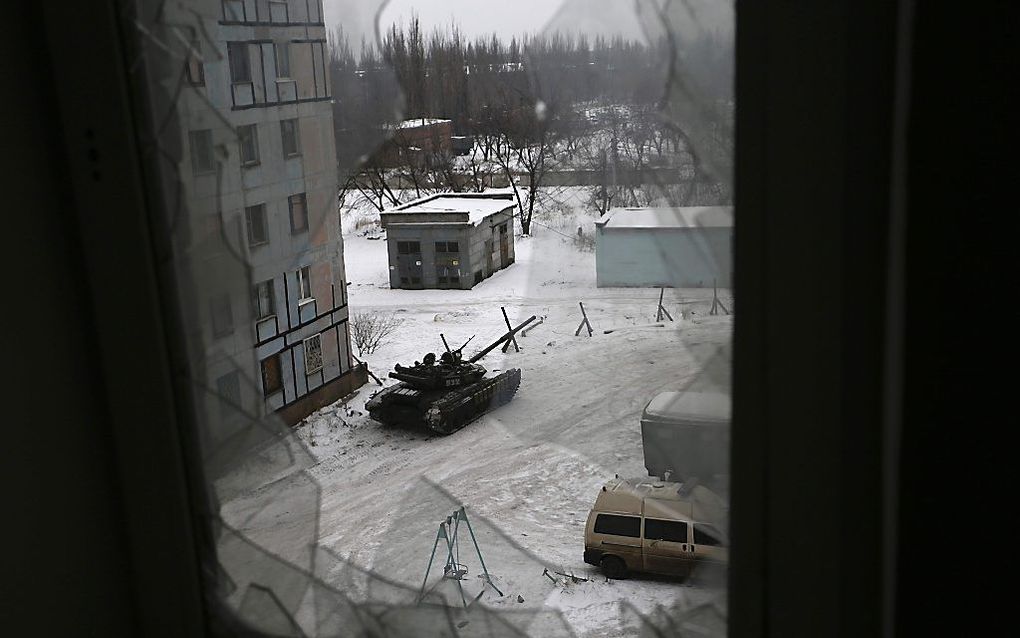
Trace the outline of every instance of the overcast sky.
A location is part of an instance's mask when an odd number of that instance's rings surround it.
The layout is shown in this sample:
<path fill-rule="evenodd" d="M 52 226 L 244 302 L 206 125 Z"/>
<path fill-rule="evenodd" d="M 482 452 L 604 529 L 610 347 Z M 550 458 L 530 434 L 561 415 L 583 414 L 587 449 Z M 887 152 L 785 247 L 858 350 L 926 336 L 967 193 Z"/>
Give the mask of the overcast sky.
<path fill-rule="evenodd" d="M 412 12 L 417 12 L 426 31 L 430 31 L 435 27 L 445 27 L 455 20 L 466 35 L 472 37 L 495 33 L 505 38 L 526 33 L 535 33 L 549 26 L 563 30 L 577 30 L 592 34 L 610 34 L 619 33 L 632 38 L 641 38 L 642 33 L 633 11 L 633 0 L 388 0 L 324 0 L 325 21 L 330 30 L 340 23 L 350 33 L 361 33 L 374 21 L 370 18 L 378 6 L 383 6 L 379 21 L 384 29 L 394 22 L 406 22 Z"/>

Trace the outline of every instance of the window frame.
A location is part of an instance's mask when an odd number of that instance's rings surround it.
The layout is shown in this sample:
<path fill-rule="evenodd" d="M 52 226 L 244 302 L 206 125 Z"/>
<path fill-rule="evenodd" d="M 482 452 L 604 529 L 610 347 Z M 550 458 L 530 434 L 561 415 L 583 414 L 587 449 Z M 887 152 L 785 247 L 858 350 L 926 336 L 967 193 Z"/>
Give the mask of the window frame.
<path fill-rule="evenodd" d="M 262 246 L 269 244 L 270 242 L 267 211 L 265 202 L 257 204 L 246 206 L 244 210 L 246 221 L 248 244 L 250 248 Z M 256 240 L 253 236 L 253 229 L 255 226 L 252 222 L 252 211 L 257 211 L 260 213 L 261 225 L 264 236 L 261 240 Z"/>
<path fill-rule="evenodd" d="M 288 205 L 291 234 L 295 235 L 307 232 L 309 229 L 309 225 L 307 201 L 307 194 L 303 192 L 288 196 Z M 295 201 L 300 201 L 303 219 L 303 226 L 299 227 L 295 225 Z"/>
<path fill-rule="evenodd" d="M 250 84 L 253 82 L 250 45 L 248 42 L 231 41 L 227 43 L 228 71 L 230 78 L 231 85 L 246 84 Z M 239 77 L 235 74 L 241 71 L 245 71 L 247 77 L 243 76 Z"/>
<path fill-rule="evenodd" d="M 300 304 L 316 299 L 312 293 L 310 265 L 306 265 L 295 271 L 298 285 L 298 302 Z M 307 296 L 303 296 L 307 289 Z"/>
<path fill-rule="evenodd" d="M 189 148 L 193 175 L 203 175 L 216 172 L 216 166 L 212 129 L 198 129 L 189 131 Z M 199 150 L 200 144 L 196 143 L 198 139 L 204 139 L 205 137 L 208 141 L 208 167 L 200 166 L 199 157 Z"/>
<path fill-rule="evenodd" d="M 260 368 L 263 397 L 268 398 L 284 390 L 283 368 L 281 358 L 281 353 L 274 353 L 260 360 Z M 267 370 L 275 366 L 276 378 L 277 384 L 271 388 L 268 382 Z"/>
<path fill-rule="evenodd" d="M 288 118 L 280 120 L 281 142 L 281 146 L 283 157 L 287 159 L 301 156 L 302 154 L 300 139 L 300 131 L 299 118 Z M 293 149 L 289 152 L 287 146 L 288 135 L 286 129 L 289 124 L 291 128 L 290 136 L 292 140 Z"/>
<path fill-rule="evenodd" d="M 256 322 L 260 322 L 272 318 L 276 316 L 275 288 L 275 279 L 271 279 L 256 283 L 253 287 L 253 294 L 255 310 Z M 268 293 L 264 298 L 268 300 L 269 312 L 263 312 L 262 301 L 263 298 L 262 293 L 264 289 Z"/>
<path fill-rule="evenodd" d="M 290 41 L 286 40 L 273 43 L 274 57 L 274 66 L 277 79 L 284 80 L 292 80 L 292 71 L 290 51 Z M 286 72 L 281 72 L 282 66 L 286 66 Z"/>
<path fill-rule="evenodd" d="M 255 123 L 247 125 L 241 125 L 237 127 L 238 155 L 241 167 L 245 168 L 257 166 L 261 163 L 258 129 L 258 125 Z M 245 139 L 250 140 L 253 158 L 245 159 Z"/>
<path fill-rule="evenodd" d="M 303 352 L 303 358 L 306 376 L 320 372 L 324 369 L 324 357 L 322 349 L 322 337 L 321 333 L 317 333 L 302 340 Z M 313 366 L 309 367 L 309 345 L 313 342 L 317 344 L 318 352 L 318 362 L 317 367 Z"/>

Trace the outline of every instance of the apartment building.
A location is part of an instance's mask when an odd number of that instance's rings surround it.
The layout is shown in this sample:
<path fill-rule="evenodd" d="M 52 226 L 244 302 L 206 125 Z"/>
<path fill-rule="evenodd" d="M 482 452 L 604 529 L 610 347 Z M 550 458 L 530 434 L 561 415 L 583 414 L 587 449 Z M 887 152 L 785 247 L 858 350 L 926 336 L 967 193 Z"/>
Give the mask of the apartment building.
<path fill-rule="evenodd" d="M 206 0 L 201 15 L 188 17 L 189 28 L 178 31 L 191 39 L 176 116 L 185 133 L 180 172 L 190 232 L 190 273 L 194 284 L 193 351 L 204 360 L 211 421 L 219 420 L 211 430 L 226 438 L 253 416 L 274 412 L 291 425 L 311 412 L 346 395 L 365 382 L 366 371 L 351 355 L 342 240 L 336 211 L 337 173 L 326 38 L 321 0 Z"/>

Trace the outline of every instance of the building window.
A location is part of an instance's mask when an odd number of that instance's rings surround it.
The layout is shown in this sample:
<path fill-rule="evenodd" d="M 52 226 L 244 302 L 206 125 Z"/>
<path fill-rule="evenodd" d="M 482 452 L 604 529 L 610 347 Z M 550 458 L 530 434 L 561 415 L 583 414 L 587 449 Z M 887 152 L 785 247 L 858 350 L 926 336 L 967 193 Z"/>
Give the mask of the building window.
<path fill-rule="evenodd" d="M 279 354 L 275 354 L 261 361 L 261 367 L 264 395 L 269 396 L 281 390 L 283 386 L 282 379 L 282 370 Z"/>
<path fill-rule="evenodd" d="M 240 158 L 242 166 L 249 166 L 259 164 L 259 150 L 257 125 L 253 125 L 239 126 L 237 130 L 239 144 Z"/>
<path fill-rule="evenodd" d="M 252 82 L 249 49 L 248 43 L 234 42 L 228 43 L 228 58 L 231 81 L 234 83 L 248 83 Z"/>
<path fill-rule="evenodd" d="M 201 57 L 200 41 L 194 38 L 190 41 L 188 56 L 186 62 L 186 71 L 187 81 L 193 86 L 203 86 L 205 82 L 204 71 L 204 66 Z"/>
<path fill-rule="evenodd" d="M 308 338 L 303 341 L 304 351 L 305 373 L 310 374 L 320 371 L 323 367 L 323 362 L 321 342 L 321 335 L 317 334 Z"/>
<path fill-rule="evenodd" d="M 446 242 L 435 242 L 435 249 L 436 253 L 455 253 L 459 252 L 459 242 L 453 241 Z"/>
<path fill-rule="evenodd" d="M 287 79 L 291 77 L 290 57 L 289 52 L 289 42 L 281 42 L 274 45 L 275 56 L 276 60 L 276 74 L 278 78 Z"/>
<path fill-rule="evenodd" d="M 416 254 L 421 253 L 420 242 L 414 241 L 397 241 L 397 250 L 398 254 Z"/>
<path fill-rule="evenodd" d="M 226 21 L 239 22 L 245 21 L 245 17 L 244 2 L 241 0 L 224 0 L 223 5 L 224 17 Z"/>
<path fill-rule="evenodd" d="M 239 410 L 240 402 L 240 385 L 239 374 L 236 370 L 222 376 L 217 379 L 217 394 L 219 398 L 219 407 L 221 419 L 225 419 L 233 413 Z"/>
<path fill-rule="evenodd" d="M 266 221 L 266 209 L 265 204 L 257 204 L 257 205 L 246 207 L 245 211 L 248 235 L 249 245 L 254 246 L 265 244 L 269 242 Z"/>
<path fill-rule="evenodd" d="M 305 266 L 297 271 L 298 288 L 300 301 L 312 299 L 310 275 L 310 266 Z"/>
<path fill-rule="evenodd" d="M 306 196 L 304 193 L 288 196 L 288 201 L 290 213 L 291 232 L 294 234 L 307 231 L 308 227 Z"/>
<path fill-rule="evenodd" d="M 410 282 L 408 277 L 400 277 L 400 283 L 404 285 L 409 285 Z"/>
<path fill-rule="evenodd" d="M 275 302 L 273 280 L 268 280 L 257 284 L 254 289 L 254 298 L 256 314 L 257 319 L 260 320 L 275 316 L 276 312 L 275 307 Z"/>
<path fill-rule="evenodd" d="M 505 223 L 501 225 L 500 224 L 499 230 L 500 234 L 506 234 L 507 232 L 507 224 Z"/>
<path fill-rule="evenodd" d="M 207 129 L 189 132 L 189 138 L 193 173 L 197 174 L 213 172 L 215 168 L 212 139 L 212 131 Z"/>
<path fill-rule="evenodd" d="M 640 537 L 640 532 L 641 518 L 634 516 L 625 516 L 605 514 L 599 514 L 596 519 L 594 530 L 595 533 L 632 537 L 636 538 Z"/>
<path fill-rule="evenodd" d="M 270 0 L 269 4 L 270 20 L 272 23 L 283 24 L 289 23 L 289 15 L 288 6 L 286 2 Z"/>
<path fill-rule="evenodd" d="M 210 307 L 212 322 L 213 333 L 215 337 L 223 337 L 233 332 L 233 324 L 232 309 L 229 295 L 225 293 L 212 298 L 210 302 Z"/>
<path fill-rule="evenodd" d="M 421 281 L 420 277 L 413 276 L 410 278 L 412 286 L 413 285 L 417 285 L 421 283 Z"/>
<path fill-rule="evenodd" d="M 291 157 L 300 155 L 299 132 L 298 123 L 298 119 L 286 119 L 280 121 L 282 142 L 283 153 L 285 157 Z"/>
<path fill-rule="evenodd" d="M 645 525 L 644 538 L 651 540 L 663 540 L 673 542 L 684 543 L 688 543 L 688 536 L 687 523 L 680 521 L 671 521 L 645 518 Z"/>

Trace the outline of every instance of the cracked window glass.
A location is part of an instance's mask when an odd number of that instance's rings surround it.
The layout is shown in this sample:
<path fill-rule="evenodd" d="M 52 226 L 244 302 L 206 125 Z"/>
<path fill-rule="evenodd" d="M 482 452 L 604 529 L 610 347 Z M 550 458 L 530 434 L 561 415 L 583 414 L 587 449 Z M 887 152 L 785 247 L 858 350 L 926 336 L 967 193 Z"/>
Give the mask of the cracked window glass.
<path fill-rule="evenodd" d="M 222 622 L 272 635 L 327 636 L 515 635 L 566 636 L 725 634 L 729 467 L 733 209 L 734 15 L 729 0 L 520 0 L 514 3 L 425 0 L 123 0 L 129 69 L 140 106 L 139 131 L 160 224 L 172 247 L 160 263 L 186 340 L 188 366 L 182 370 L 202 455 L 193 461 L 205 484 L 209 515 L 208 609 Z M 625 536 L 596 521 L 626 521 Z"/>

